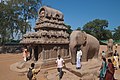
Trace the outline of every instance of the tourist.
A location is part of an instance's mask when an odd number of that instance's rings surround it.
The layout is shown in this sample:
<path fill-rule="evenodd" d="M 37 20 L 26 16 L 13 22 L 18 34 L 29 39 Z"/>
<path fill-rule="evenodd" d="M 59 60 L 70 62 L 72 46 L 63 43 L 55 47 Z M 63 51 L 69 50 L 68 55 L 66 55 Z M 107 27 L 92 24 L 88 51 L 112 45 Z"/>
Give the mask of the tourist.
<path fill-rule="evenodd" d="M 115 44 L 115 50 L 117 50 L 118 44 Z"/>
<path fill-rule="evenodd" d="M 78 48 L 77 54 L 76 65 L 76 69 L 80 69 L 81 67 L 81 60 L 82 52 L 80 48 Z"/>
<path fill-rule="evenodd" d="M 103 50 L 102 53 L 102 57 L 106 58 L 106 54 Z"/>
<path fill-rule="evenodd" d="M 29 80 L 37 80 L 36 76 L 40 71 L 40 69 L 35 69 L 34 66 L 35 68 L 35 64 L 33 63 L 31 63 L 31 68 L 28 68 L 32 70 L 31 72 L 33 73 L 27 73 L 27 78 L 28 76 Z M 28 72 L 29 72 L 29 71 L 28 70 Z M 32 75 L 31 76 L 31 74 L 32 74 Z"/>
<path fill-rule="evenodd" d="M 113 57 L 113 63 L 115 68 L 118 69 L 119 67 L 119 53 L 118 55 L 117 51 L 116 49 Z"/>
<path fill-rule="evenodd" d="M 106 74 L 105 80 L 114 80 L 114 72 L 115 72 L 113 64 L 111 59 L 108 59 L 108 64 Z"/>
<path fill-rule="evenodd" d="M 104 80 L 105 78 L 105 77 L 107 66 L 106 58 L 104 57 L 101 59 L 103 60 L 102 63 L 100 70 L 100 76 L 99 74 L 100 80 Z"/>
<path fill-rule="evenodd" d="M 57 65 L 57 69 L 59 73 L 59 80 L 61 79 L 63 74 L 62 69 L 65 64 L 64 60 L 62 59 L 60 55 L 58 55 L 58 57 L 56 61 Z"/>
<path fill-rule="evenodd" d="M 27 61 L 28 53 L 27 48 L 24 48 L 23 51 L 23 57 L 24 61 Z"/>

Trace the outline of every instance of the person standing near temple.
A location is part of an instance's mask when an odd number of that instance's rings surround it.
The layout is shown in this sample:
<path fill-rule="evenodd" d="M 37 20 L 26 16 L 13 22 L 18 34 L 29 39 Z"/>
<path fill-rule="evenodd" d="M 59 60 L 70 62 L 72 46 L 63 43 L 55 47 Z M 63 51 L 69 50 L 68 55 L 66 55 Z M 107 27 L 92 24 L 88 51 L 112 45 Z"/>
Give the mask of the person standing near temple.
<path fill-rule="evenodd" d="M 27 48 L 24 48 L 23 51 L 23 60 L 26 61 L 27 61 L 28 53 Z"/>
<path fill-rule="evenodd" d="M 80 69 L 81 67 L 81 60 L 82 52 L 80 48 L 77 49 L 77 54 L 76 59 L 77 57 L 76 62 L 76 69 Z"/>
<path fill-rule="evenodd" d="M 65 62 L 64 61 L 59 54 L 56 61 L 57 65 L 57 69 L 59 73 L 59 80 L 61 80 L 61 79 L 63 75 L 62 69 L 64 65 L 65 67 Z"/>

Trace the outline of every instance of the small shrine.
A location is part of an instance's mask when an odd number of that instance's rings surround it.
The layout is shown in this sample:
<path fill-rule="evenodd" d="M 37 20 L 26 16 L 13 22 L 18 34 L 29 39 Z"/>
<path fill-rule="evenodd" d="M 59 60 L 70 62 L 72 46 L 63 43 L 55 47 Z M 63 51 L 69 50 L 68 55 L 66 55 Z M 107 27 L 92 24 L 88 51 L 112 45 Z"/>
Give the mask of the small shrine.
<path fill-rule="evenodd" d="M 45 64 L 55 63 L 55 61 L 57 57 L 57 55 L 59 55 L 60 54 L 62 58 L 66 59 L 64 60 L 68 60 L 70 59 L 69 48 L 69 34 L 67 32 L 67 28 L 65 24 L 64 23 L 64 15 L 59 11 L 49 7 L 45 6 L 43 6 L 43 8 L 42 6 L 38 12 L 38 20 L 36 21 L 36 25 L 34 29 L 35 31 L 36 32 L 25 33 L 27 34 L 23 35 L 23 39 L 19 42 L 22 44 L 29 45 L 33 45 L 31 46 L 32 50 L 32 59 L 30 60 L 35 60 L 35 61 L 44 63 Z"/>

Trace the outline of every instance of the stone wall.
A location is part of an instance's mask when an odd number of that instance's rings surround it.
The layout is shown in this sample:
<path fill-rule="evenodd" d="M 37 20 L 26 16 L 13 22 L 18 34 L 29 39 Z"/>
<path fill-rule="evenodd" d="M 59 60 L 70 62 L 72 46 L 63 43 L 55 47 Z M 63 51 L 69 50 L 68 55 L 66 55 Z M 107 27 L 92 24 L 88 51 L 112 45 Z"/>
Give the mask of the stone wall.
<path fill-rule="evenodd" d="M 4 46 L 0 46 L 0 53 L 14 53 L 12 54 L 18 53 L 22 53 L 22 45 L 6 45 Z"/>

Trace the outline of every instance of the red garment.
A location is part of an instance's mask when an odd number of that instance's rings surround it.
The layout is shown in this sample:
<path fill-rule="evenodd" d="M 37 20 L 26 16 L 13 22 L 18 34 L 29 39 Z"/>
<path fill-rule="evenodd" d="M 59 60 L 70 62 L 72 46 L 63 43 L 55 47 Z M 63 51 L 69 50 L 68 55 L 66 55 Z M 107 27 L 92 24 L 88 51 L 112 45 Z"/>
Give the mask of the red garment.
<path fill-rule="evenodd" d="M 105 80 L 114 80 L 114 71 L 115 73 L 114 67 L 112 63 L 108 63 L 108 68 L 106 74 Z"/>

